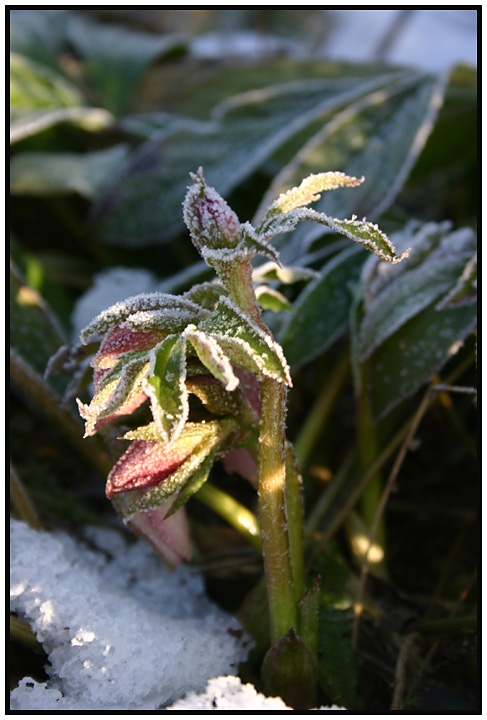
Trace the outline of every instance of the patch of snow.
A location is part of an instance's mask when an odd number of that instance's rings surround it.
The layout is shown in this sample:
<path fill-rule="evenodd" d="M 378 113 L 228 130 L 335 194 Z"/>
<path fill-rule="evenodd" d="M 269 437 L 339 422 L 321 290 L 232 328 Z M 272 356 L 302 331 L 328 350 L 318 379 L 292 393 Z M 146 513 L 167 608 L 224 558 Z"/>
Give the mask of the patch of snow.
<path fill-rule="evenodd" d="M 221 676 L 210 680 L 204 693 L 198 694 L 193 692 L 166 709 L 172 711 L 178 711 L 191 710 L 204 711 L 208 710 L 212 711 L 235 710 L 288 711 L 293 709 L 285 704 L 281 697 L 269 697 L 257 692 L 252 684 L 243 684 L 239 678 L 234 676 Z M 318 710 L 346 710 L 337 706 L 326 707 L 322 706 Z"/>
<path fill-rule="evenodd" d="M 155 710 L 175 701 L 186 693 L 203 691 L 208 680 L 214 675 L 235 672 L 239 663 L 246 659 L 250 643 L 237 621 L 221 611 L 205 595 L 202 577 L 191 568 L 182 565 L 173 574 L 164 567 L 145 543 L 137 542 L 128 546 L 116 531 L 93 529 L 86 534 L 102 551 L 93 551 L 61 532 L 39 532 L 16 520 L 11 520 L 11 610 L 27 621 L 48 654 L 50 681 L 44 685 L 25 677 L 11 695 L 12 710 L 91 710 L 120 709 Z"/>

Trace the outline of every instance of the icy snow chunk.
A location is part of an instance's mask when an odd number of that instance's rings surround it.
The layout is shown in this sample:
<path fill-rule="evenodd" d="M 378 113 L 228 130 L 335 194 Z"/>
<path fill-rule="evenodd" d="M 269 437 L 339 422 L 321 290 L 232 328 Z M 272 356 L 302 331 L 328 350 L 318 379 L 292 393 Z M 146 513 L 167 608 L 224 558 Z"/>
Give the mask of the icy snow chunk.
<path fill-rule="evenodd" d="M 201 576 L 186 566 L 172 574 L 159 562 L 148 546 L 140 542 L 126 546 L 115 531 L 90 530 L 91 539 L 105 552 L 91 551 L 62 532 L 39 532 L 14 519 L 11 523 L 11 585 L 14 589 L 11 599 L 11 609 L 30 624 L 48 655 L 51 680 L 46 686 L 34 684 L 25 679 L 12 694 L 12 702 L 16 709 L 37 709 L 68 708 L 67 702 L 74 709 L 156 709 L 174 701 L 185 693 L 202 691 L 209 677 L 234 671 L 247 655 L 250 643 L 238 623 L 214 606 L 205 596 Z"/>
<path fill-rule="evenodd" d="M 213 678 L 209 681 L 205 692 L 201 694 L 192 692 L 166 709 L 171 711 L 196 710 L 200 711 L 209 710 L 213 711 L 234 710 L 261 710 L 265 711 L 288 710 L 294 710 L 288 707 L 280 697 L 269 697 L 257 692 L 252 684 L 242 684 L 240 678 L 232 676 Z M 327 707 L 322 706 L 319 710 L 345 710 L 337 706 Z"/>

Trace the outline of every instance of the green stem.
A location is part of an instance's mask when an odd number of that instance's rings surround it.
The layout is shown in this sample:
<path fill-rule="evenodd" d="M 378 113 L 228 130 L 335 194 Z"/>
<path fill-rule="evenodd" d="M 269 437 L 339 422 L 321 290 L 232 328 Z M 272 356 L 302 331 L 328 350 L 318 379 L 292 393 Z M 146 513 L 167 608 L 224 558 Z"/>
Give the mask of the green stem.
<path fill-rule="evenodd" d="M 42 529 L 42 525 L 32 504 L 15 469 L 11 462 L 10 467 L 10 499 L 19 519 L 23 520 L 35 529 Z"/>
<path fill-rule="evenodd" d="M 286 441 L 285 452 L 286 480 L 286 509 L 291 563 L 293 575 L 294 594 L 297 604 L 301 601 L 305 592 L 304 577 L 304 511 L 302 487 L 302 478 L 297 460 L 290 443 Z"/>
<path fill-rule="evenodd" d="M 260 534 L 260 528 L 257 519 L 253 513 L 225 492 L 206 481 L 197 493 L 195 497 L 222 517 L 245 537 L 254 548 L 260 553 L 262 552 L 262 544 Z"/>
<path fill-rule="evenodd" d="M 369 366 L 366 362 L 362 367 L 362 374 L 361 389 L 358 400 L 358 423 L 357 432 L 358 463 L 360 475 L 364 475 L 373 465 L 378 455 L 378 447 L 376 429 L 372 414 L 368 384 Z M 382 477 L 380 472 L 375 472 L 361 498 L 361 510 L 366 527 L 371 528 L 382 494 Z M 376 533 L 376 542 L 385 552 L 385 524 L 382 518 Z"/>
<path fill-rule="evenodd" d="M 462 617 L 455 617 L 420 621 L 414 625 L 415 630 L 423 635 L 430 634 L 460 634 L 477 631 L 477 615 L 470 615 Z"/>
<path fill-rule="evenodd" d="M 329 415 L 331 410 L 347 376 L 350 365 L 348 347 L 346 352 L 341 356 L 335 367 L 326 381 L 302 428 L 294 446 L 295 453 L 301 468 L 304 468 L 307 463 L 312 450 L 322 430 L 324 424 Z"/>
<path fill-rule="evenodd" d="M 43 647 L 38 641 L 35 634 L 27 623 L 18 619 L 15 615 L 10 615 L 10 639 L 21 644 L 30 649 L 39 652 L 43 652 Z"/>
<path fill-rule="evenodd" d="M 276 644 L 291 628 L 297 629 L 297 608 L 294 593 L 286 511 L 286 500 L 285 437 L 286 388 L 283 384 L 271 378 L 265 378 L 261 383 L 261 414 L 259 444 L 259 510 L 265 570 L 269 605 L 272 645 Z"/>
<path fill-rule="evenodd" d="M 336 498 L 348 479 L 356 459 L 356 453 L 352 450 L 333 477 L 330 483 L 314 506 L 308 517 L 305 528 L 305 539 L 309 541 L 320 525 L 330 510 Z"/>
<path fill-rule="evenodd" d="M 93 467 L 103 476 L 107 475 L 113 465 L 113 460 L 105 450 L 101 448 L 95 438 L 83 439 L 82 423 L 67 410 L 62 407 L 60 398 L 55 394 L 40 375 L 21 357 L 11 350 L 10 355 L 10 375 L 12 379 L 46 416 L 55 423 L 74 449 Z"/>

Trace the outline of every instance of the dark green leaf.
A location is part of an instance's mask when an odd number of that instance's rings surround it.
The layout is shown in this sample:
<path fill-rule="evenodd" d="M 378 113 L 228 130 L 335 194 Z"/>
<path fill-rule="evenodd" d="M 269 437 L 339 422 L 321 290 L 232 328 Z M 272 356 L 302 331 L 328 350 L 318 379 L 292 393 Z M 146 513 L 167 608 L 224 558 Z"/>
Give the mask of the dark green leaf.
<path fill-rule="evenodd" d="M 150 351 L 151 361 L 151 366 L 148 377 L 144 384 L 144 390 L 150 398 L 152 414 L 158 428 L 163 436 L 168 440 L 176 438 L 182 430 L 186 421 L 189 409 L 185 381 L 186 372 L 185 357 L 185 343 L 181 336 L 175 335 L 170 335 Z"/>
<path fill-rule="evenodd" d="M 50 358 L 66 341 L 64 334 L 56 318 L 51 312 L 42 297 L 25 283 L 16 268 L 11 268 L 10 275 L 10 345 L 16 352 L 24 358 L 42 375 Z"/>
<path fill-rule="evenodd" d="M 86 75 L 101 99 L 101 104 L 116 115 L 120 115 L 125 111 L 135 86 L 145 69 L 155 60 L 184 49 L 184 41 L 178 36 L 162 36 L 130 30 L 120 27 L 93 22 L 87 19 L 73 16 L 68 23 L 68 36 L 75 49 L 84 60 Z"/>
<path fill-rule="evenodd" d="M 228 298 L 222 297 L 216 311 L 211 317 L 200 324 L 200 328 L 213 337 L 231 361 L 255 374 L 260 378 L 267 376 L 279 380 L 287 385 L 291 385 L 289 370 L 281 348 L 270 335 L 252 323 Z"/>
<path fill-rule="evenodd" d="M 299 367 L 318 355 L 333 343 L 345 329 L 347 325 L 352 297 L 351 285 L 357 282 L 366 255 L 361 248 L 351 247 L 338 255 L 323 267 L 321 276 L 309 284 L 296 303 L 293 312 L 283 330 L 281 340 L 285 355 L 293 368 Z"/>
<path fill-rule="evenodd" d="M 213 121 L 190 130 L 186 129 L 160 142 L 149 143 L 141 148 L 134 157 L 132 166 L 122 180 L 115 184 L 109 195 L 111 209 L 109 214 L 102 213 L 102 236 L 106 242 L 127 245 L 149 245 L 164 241 L 182 230 L 182 219 L 180 208 L 189 180 L 189 173 L 199 166 L 203 166 L 208 184 L 213 186 L 225 196 L 292 135 L 319 117 L 383 85 L 391 78 L 389 74 L 372 79 L 354 78 L 307 81 L 285 84 L 235 96 L 216 108 Z"/>
<path fill-rule="evenodd" d="M 402 326 L 399 330 L 388 338 L 370 357 L 371 369 L 370 384 L 373 413 L 376 418 L 380 417 L 404 399 L 411 395 L 424 383 L 430 380 L 457 351 L 466 337 L 475 328 L 477 311 L 476 303 L 452 309 L 438 310 L 433 306 L 429 306 Z"/>
<path fill-rule="evenodd" d="M 344 189 L 324 195 L 315 208 L 332 217 L 366 216 L 375 219 L 390 205 L 401 188 L 426 140 L 442 98 L 443 86 L 435 77 L 418 73 L 407 73 L 382 89 L 372 92 L 331 119 L 275 179 L 269 191 L 262 201 L 258 216 L 263 217 L 267 206 L 281 193 L 298 184 L 301 179 L 310 173 L 318 173 L 324 170 L 339 170 L 349 175 L 359 177 L 365 174 L 366 182 L 352 192 Z M 279 242 L 283 262 L 292 263 L 324 232 L 321 228 L 306 224 L 296 229 L 291 244 L 288 240 Z"/>
<path fill-rule="evenodd" d="M 128 145 L 117 145 L 105 150 L 80 154 L 68 153 L 19 153 L 12 158 L 10 169 L 10 189 L 13 194 L 28 195 L 56 195 L 74 192 L 89 199 L 95 198 L 120 170 L 128 154 Z"/>

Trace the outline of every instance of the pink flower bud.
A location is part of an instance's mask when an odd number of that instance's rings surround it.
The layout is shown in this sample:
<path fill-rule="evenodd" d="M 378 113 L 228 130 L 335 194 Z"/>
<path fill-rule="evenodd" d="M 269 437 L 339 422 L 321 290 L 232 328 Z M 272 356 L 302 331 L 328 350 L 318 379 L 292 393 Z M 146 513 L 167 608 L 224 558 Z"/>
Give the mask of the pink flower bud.
<path fill-rule="evenodd" d="M 192 241 L 201 253 L 205 249 L 217 250 L 222 249 L 232 249 L 236 247 L 240 239 L 240 223 L 237 216 L 215 189 L 206 185 L 201 170 L 196 175 L 190 174 L 196 185 L 189 188 L 183 205 L 185 222 L 191 234 Z"/>
<path fill-rule="evenodd" d="M 106 495 L 110 499 L 120 493 L 136 489 L 144 489 L 156 485 L 166 478 L 178 468 L 191 453 L 192 449 L 191 445 L 174 443 L 170 444 L 157 441 L 134 440 L 112 469 L 107 479 L 106 490 Z"/>

